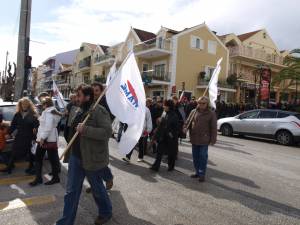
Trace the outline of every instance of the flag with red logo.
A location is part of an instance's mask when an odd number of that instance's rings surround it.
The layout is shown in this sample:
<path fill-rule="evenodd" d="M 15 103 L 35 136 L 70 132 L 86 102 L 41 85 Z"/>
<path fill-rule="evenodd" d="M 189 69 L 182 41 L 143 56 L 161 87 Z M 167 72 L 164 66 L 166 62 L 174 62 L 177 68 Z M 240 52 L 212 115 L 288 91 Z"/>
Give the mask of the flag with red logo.
<path fill-rule="evenodd" d="M 145 114 L 146 100 L 144 87 L 139 69 L 133 52 L 131 52 L 124 61 L 114 76 L 109 85 L 106 95 L 107 102 L 112 113 L 119 121 L 128 125 L 127 129 L 124 132 L 119 143 L 119 149 L 122 154 L 128 154 L 135 146 L 142 135 L 145 118 Z"/>

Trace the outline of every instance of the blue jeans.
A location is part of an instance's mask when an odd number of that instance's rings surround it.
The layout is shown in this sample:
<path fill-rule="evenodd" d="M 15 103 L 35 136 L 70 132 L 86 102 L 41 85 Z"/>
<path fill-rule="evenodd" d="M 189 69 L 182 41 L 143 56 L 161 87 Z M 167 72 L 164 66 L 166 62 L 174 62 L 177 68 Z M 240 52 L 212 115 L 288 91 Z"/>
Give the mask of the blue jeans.
<path fill-rule="evenodd" d="M 194 167 L 197 175 L 200 176 L 205 176 L 207 167 L 208 159 L 208 145 L 192 145 L 192 151 Z"/>
<path fill-rule="evenodd" d="M 88 180 L 91 185 L 93 196 L 98 207 L 98 215 L 104 218 L 111 217 L 112 213 L 112 205 L 106 190 L 103 184 L 103 178 L 106 172 L 105 168 L 97 171 L 86 171 L 82 166 L 81 160 L 75 156 L 71 155 L 69 162 L 68 176 L 67 187 L 66 193 L 64 199 L 64 206 L 63 215 L 61 219 L 57 221 L 56 225 L 73 225 L 75 220 L 78 206 L 82 188 L 83 182 L 86 175 Z"/>

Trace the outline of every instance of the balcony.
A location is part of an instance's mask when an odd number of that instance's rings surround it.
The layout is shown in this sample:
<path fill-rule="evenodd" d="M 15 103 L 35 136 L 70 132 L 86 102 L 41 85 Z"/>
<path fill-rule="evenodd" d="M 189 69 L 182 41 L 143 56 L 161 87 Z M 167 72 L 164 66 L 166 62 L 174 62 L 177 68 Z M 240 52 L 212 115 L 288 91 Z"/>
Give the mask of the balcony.
<path fill-rule="evenodd" d="M 229 47 L 229 53 L 230 57 L 234 57 L 239 56 L 253 59 L 259 61 L 275 64 L 279 65 L 283 65 L 283 57 L 273 54 L 266 53 L 264 50 L 260 49 L 255 49 L 243 46 L 238 46 L 234 47 Z"/>
<path fill-rule="evenodd" d="M 106 55 L 99 56 L 97 55 L 94 59 L 94 64 L 98 65 L 105 64 L 105 63 L 112 64 L 115 60 L 115 56 L 110 54 L 104 54 Z"/>
<path fill-rule="evenodd" d="M 106 82 L 106 77 L 104 75 L 98 76 L 95 75 L 94 77 L 94 81 L 99 82 L 103 84 L 107 83 Z"/>
<path fill-rule="evenodd" d="M 171 77 L 171 73 L 169 72 L 159 73 L 154 71 L 153 73 L 142 73 L 142 79 L 145 84 L 150 84 L 165 85 L 163 84 L 168 85 L 170 83 Z"/>
<path fill-rule="evenodd" d="M 170 40 L 166 39 L 158 38 L 157 39 L 151 40 L 148 41 L 134 46 L 134 51 L 136 55 L 137 56 L 148 59 L 151 58 L 164 56 L 172 54 L 171 53 L 171 44 Z"/>
<path fill-rule="evenodd" d="M 87 57 L 79 61 L 78 67 L 80 70 L 90 68 L 91 64 L 91 56 Z"/>
<path fill-rule="evenodd" d="M 236 87 L 232 85 L 230 85 L 225 81 L 219 81 L 218 84 L 219 91 L 220 90 L 234 92 L 236 92 Z M 207 87 L 209 83 L 210 82 L 202 79 L 198 79 L 197 88 L 199 89 L 203 89 L 207 88 Z"/>

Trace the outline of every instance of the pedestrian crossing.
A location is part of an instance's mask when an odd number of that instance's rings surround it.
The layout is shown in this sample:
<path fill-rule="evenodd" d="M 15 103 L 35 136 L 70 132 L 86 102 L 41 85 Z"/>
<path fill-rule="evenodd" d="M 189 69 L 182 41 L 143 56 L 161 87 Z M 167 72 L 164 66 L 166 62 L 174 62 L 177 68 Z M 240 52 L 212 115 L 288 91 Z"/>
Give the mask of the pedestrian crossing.
<path fill-rule="evenodd" d="M 35 176 L 29 175 L 25 175 L 24 171 L 28 166 L 28 162 L 19 162 L 15 164 L 15 168 L 12 174 L 0 174 L 0 213 L 21 208 L 25 208 L 33 206 L 45 205 L 50 204 L 54 204 L 58 201 L 55 193 L 56 187 L 50 187 L 54 190 L 45 189 L 45 187 L 43 186 L 33 188 L 28 185 L 28 183 L 34 180 Z M 0 163 L 0 169 L 6 168 L 6 165 Z M 45 176 L 45 181 L 49 179 L 49 176 Z"/>

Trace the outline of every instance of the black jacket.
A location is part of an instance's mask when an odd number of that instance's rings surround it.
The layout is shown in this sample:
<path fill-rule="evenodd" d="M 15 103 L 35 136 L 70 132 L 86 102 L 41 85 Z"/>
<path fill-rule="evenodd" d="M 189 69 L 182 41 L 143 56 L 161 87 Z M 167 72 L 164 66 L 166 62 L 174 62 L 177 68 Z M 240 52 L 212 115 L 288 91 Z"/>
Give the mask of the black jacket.
<path fill-rule="evenodd" d="M 178 140 L 179 130 L 179 120 L 177 115 L 175 111 L 168 111 L 164 117 L 162 117 L 161 121 L 157 129 L 157 131 L 155 135 L 155 140 L 157 140 L 159 142 L 167 142 L 176 140 L 177 141 Z"/>
<path fill-rule="evenodd" d="M 16 113 L 11 123 L 11 125 L 9 130 L 9 134 L 16 132 L 15 140 L 13 145 L 13 149 L 17 151 L 21 151 L 25 148 L 28 148 L 28 146 L 31 146 L 31 142 L 35 139 L 35 134 L 33 133 L 33 129 L 37 129 L 39 125 L 39 122 L 37 117 L 33 115 L 29 114 L 28 114 L 23 118 L 21 113 Z"/>

